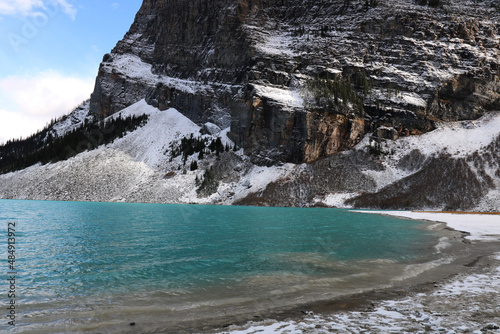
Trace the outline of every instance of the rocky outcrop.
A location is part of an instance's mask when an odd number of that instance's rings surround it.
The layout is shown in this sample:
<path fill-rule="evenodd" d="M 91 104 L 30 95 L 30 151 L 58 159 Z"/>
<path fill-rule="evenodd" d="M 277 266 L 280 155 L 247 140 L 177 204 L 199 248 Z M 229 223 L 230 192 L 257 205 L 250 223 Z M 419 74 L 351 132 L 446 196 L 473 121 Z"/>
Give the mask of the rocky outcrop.
<path fill-rule="evenodd" d="M 445 121 L 454 121 L 472 119 L 476 119 L 483 115 L 486 111 L 500 110 L 500 78 L 495 70 L 488 68 L 478 75 L 471 73 L 463 74 L 452 78 L 443 85 L 435 92 L 435 96 L 429 107 L 429 115 Z"/>
<path fill-rule="evenodd" d="M 347 204 L 362 208 L 399 209 L 424 208 L 438 208 L 444 210 L 469 210 L 477 206 L 480 200 L 489 190 L 488 184 L 476 175 L 464 159 L 456 159 L 444 155 L 430 159 L 419 171 L 388 186 L 375 193 L 367 193 L 347 201 Z"/>
<path fill-rule="evenodd" d="M 352 119 L 344 115 L 338 114 L 329 115 L 313 113 L 307 113 L 307 121 L 306 125 L 307 133 L 307 138 L 304 149 L 304 162 L 311 162 L 323 157 L 328 156 L 348 148 L 352 147 L 359 142 L 366 132 L 368 125 L 364 119 L 358 118 Z"/>
<path fill-rule="evenodd" d="M 346 154 L 341 154 L 333 155 L 306 165 L 302 168 L 296 168 L 294 175 L 288 175 L 275 181 L 269 183 L 263 191 L 254 192 L 243 198 L 236 201 L 234 204 L 241 205 L 274 206 L 285 206 L 296 207 L 311 206 L 315 205 L 315 199 L 323 196 L 329 193 L 354 193 L 362 191 L 369 192 L 374 191 L 376 187 L 375 181 L 370 177 L 362 172 L 367 169 L 375 170 L 379 170 L 383 167 L 374 158 L 365 152 L 355 151 L 350 151 Z"/>
<path fill-rule="evenodd" d="M 105 73 L 106 63 L 102 63 L 100 68 L 98 77 L 95 84 L 94 90 L 91 96 L 90 105 L 90 110 L 91 114 L 100 118 L 106 117 L 115 113 L 123 109 L 144 98 L 152 88 L 149 83 L 138 80 L 128 80 L 126 74 L 113 69 L 109 73 Z"/>
<path fill-rule="evenodd" d="M 494 0 L 474 1 L 458 0 L 436 7 L 418 5 L 416 0 L 380 0 L 376 7 L 374 2 L 335 0 L 324 1 L 258 0 L 161 1 L 145 0 L 130 30 L 101 64 L 90 104 L 91 113 L 103 117 L 111 114 L 143 98 L 161 110 L 174 107 L 197 123 L 211 122 L 223 128 L 231 125 L 229 137 L 258 163 L 267 165 L 279 162 L 310 162 L 353 147 L 367 132 L 380 139 L 425 133 L 435 128 L 435 121 L 476 119 L 485 113 L 500 108 L 500 78 L 498 72 L 500 62 L 498 25 L 499 13 Z M 343 89 L 327 92 L 344 105 L 332 112 L 310 102 L 311 82 L 318 78 L 343 81 Z M 353 113 L 352 98 L 361 106 L 361 113 Z"/>

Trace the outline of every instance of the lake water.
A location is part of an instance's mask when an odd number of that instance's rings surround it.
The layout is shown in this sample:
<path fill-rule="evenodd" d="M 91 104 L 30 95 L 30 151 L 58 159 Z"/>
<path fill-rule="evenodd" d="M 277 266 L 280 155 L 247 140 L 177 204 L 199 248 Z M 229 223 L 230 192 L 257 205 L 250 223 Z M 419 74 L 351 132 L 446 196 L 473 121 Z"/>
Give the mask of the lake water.
<path fill-rule="evenodd" d="M 443 242 L 443 231 L 429 229 L 430 224 L 376 215 L 355 213 L 344 210 L 326 209 L 235 207 L 154 204 L 58 202 L 0 200 L 0 248 L 3 304 L 7 305 L 6 293 L 8 289 L 7 236 L 8 223 L 15 223 L 16 319 L 15 331 L 2 316 L 1 329 L 22 333 L 55 333 L 62 332 L 117 333 L 130 332 L 139 333 L 190 332 L 191 328 L 201 328 L 211 320 L 239 315 L 241 319 L 264 316 L 271 311 L 368 290 L 395 282 L 403 276 L 411 276 L 434 264 L 440 256 L 436 245 Z"/>

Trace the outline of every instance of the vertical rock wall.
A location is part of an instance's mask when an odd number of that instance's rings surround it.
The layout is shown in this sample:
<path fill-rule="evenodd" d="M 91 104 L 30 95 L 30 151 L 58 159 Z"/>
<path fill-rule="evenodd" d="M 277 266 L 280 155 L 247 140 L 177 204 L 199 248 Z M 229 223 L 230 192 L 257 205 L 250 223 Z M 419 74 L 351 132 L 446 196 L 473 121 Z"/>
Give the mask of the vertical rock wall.
<path fill-rule="evenodd" d="M 451 121 L 478 118 L 486 112 L 500 108 L 500 78 L 498 71 L 500 62 L 498 22 L 500 17 L 494 0 L 483 0 L 472 3 L 459 0 L 438 7 L 422 6 L 411 0 L 381 0 L 376 7 L 362 1 L 326 0 L 195 0 L 191 1 L 171 0 L 159 1 L 145 0 L 130 30 L 101 64 L 90 106 L 91 113 L 103 118 L 143 98 L 161 109 L 176 108 L 197 123 L 210 121 L 222 127 L 231 126 L 229 137 L 258 163 L 272 164 L 278 161 L 310 162 L 352 147 L 369 131 L 375 136 L 393 138 L 432 131 L 435 121 Z M 348 105 L 338 110 L 320 112 L 307 101 L 310 80 L 320 78 L 339 77 L 348 82 L 355 95 L 362 98 L 363 113 L 352 113 L 353 107 Z"/>

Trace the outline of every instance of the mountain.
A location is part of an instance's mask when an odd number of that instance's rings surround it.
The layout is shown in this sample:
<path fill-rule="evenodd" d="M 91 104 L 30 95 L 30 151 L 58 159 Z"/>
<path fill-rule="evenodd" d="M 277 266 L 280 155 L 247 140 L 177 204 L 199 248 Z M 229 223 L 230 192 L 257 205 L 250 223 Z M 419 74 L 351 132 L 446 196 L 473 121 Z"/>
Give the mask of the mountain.
<path fill-rule="evenodd" d="M 500 152 L 499 4 L 493 0 L 357 0 L 154 1 L 145 0 L 128 33 L 102 61 L 90 101 L 40 133 L 28 146 L 21 143 L 0 150 L 4 163 L 8 157 L 47 163 L 20 170 L 1 168 L 0 198 L 16 198 L 141 201 L 301 206 L 324 205 L 387 208 L 468 210 L 500 210 Z M 82 138 L 86 145 L 74 146 L 68 159 L 53 159 L 48 148 L 53 141 L 68 142 L 70 138 Z M 146 114 L 147 120 L 118 120 L 119 112 L 125 116 Z M 86 132 L 74 129 L 86 125 Z M 41 151 L 49 158 L 40 158 Z"/>

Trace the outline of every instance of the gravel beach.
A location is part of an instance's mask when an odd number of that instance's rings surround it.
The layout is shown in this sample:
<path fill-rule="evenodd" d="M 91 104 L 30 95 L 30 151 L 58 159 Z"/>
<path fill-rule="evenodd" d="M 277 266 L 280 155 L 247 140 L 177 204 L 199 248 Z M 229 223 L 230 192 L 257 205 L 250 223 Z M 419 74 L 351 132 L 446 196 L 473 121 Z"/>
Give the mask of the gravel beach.
<path fill-rule="evenodd" d="M 369 294 L 361 301 L 347 302 L 346 310 L 324 311 L 305 311 L 300 319 L 294 318 L 283 320 L 269 319 L 251 322 L 241 326 L 230 326 L 222 333 L 239 334 L 268 333 L 417 333 L 473 333 L 477 334 L 490 333 L 500 333 L 500 247 L 497 252 L 478 257 L 475 261 L 464 266 L 460 272 L 438 281 L 433 281 L 400 290 L 396 289 Z M 488 243 L 500 240 L 500 216 L 471 214 L 414 212 L 378 212 L 408 218 L 446 222 L 449 227 L 468 233 L 465 241 L 473 243 Z"/>

